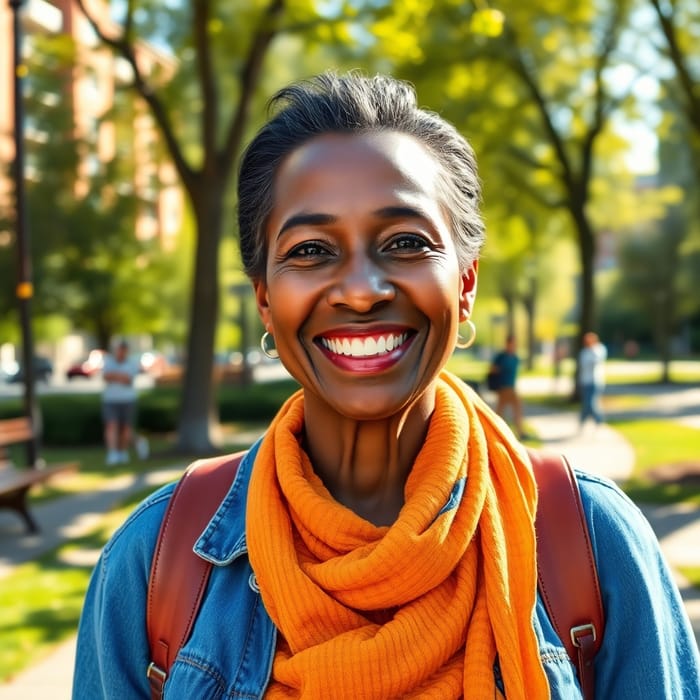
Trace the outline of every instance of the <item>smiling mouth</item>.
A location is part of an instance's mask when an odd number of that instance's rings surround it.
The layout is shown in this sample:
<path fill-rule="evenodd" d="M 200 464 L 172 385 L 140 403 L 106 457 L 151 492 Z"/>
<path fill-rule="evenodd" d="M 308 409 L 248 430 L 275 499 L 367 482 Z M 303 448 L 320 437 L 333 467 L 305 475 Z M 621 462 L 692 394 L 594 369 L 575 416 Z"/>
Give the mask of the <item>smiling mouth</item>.
<path fill-rule="evenodd" d="M 400 333 L 390 333 L 361 337 L 354 336 L 350 337 L 320 337 L 319 342 L 326 350 L 337 355 L 355 358 L 375 357 L 388 354 L 395 350 L 406 342 L 411 334 L 407 332 Z"/>

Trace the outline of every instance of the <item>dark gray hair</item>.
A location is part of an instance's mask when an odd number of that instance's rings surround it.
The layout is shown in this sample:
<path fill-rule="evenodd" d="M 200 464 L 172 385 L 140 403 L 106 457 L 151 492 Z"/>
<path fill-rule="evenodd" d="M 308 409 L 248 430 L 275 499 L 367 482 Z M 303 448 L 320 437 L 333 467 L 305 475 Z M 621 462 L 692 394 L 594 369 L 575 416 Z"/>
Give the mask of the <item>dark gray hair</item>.
<path fill-rule="evenodd" d="M 449 123 L 436 114 L 418 107 L 414 89 L 410 84 L 387 76 L 366 77 L 356 71 L 341 75 L 325 73 L 282 89 L 270 100 L 270 109 L 279 109 L 260 130 L 247 147 L 241 159 L 238 183 L 238 215 L 241 257 L 246 274 L 253 279 L 264 279 L 267 259 L 265 226 L 274 204 L 273 186 L 276 172 L 285 157 L 312 138 L 329 133 L 359 133 L 394 131 L 413 136 L 431 151 L 443 169 L 443 207 L 450 222 L 461 265 L 469 266 L 478 256 L 485 237 L 484 225 L 479 210 L 481 190 L 474 153 L 466 139 Z"/>

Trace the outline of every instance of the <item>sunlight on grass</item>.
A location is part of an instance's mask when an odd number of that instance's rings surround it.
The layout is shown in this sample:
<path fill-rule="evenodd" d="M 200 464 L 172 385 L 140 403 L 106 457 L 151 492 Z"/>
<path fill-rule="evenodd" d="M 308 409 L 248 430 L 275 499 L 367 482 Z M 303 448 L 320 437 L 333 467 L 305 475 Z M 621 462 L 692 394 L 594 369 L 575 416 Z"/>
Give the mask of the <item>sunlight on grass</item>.
<path fill-rule="evenodd" d="M 634 449 L 636 458 L 633 476 L 625 485 L 625 490 L 634 501 L 666 503 L 684 501 L 700 504 L 700 484 L 682 483 L 675 481 L 661 481 L 657 478 L 650 478 L 650 470 L 659 470 L 666 466 L 678 464 L 696 464 L 700 473 L 700 454 L 697 447 L 700 442 L 700 430 L 665 419 L 650 420 L 616 421 L 611 426 L 621 433 Z"/>
<path fill-rule="evenodd" d="M 700 567 L 679 566 L 678 569 L 683 576 L 695 587 L 700 588 Z"/>
<path fill-rule="evenodd" d="M 0 682 L 7 680 L 45 656 L 59 643 L 75 632 L 94 561 L 111 534 L 123 522 L 134 507 L 154 489 L 150 489 L 132 496 L 119 507 L 105 516 L 98 527 L 89 534 L 71 541 L 34 561 L 19 566 L 0 582 L 0 607 L 2 611 L 0 657 Z M 90 552 L 93 556 L 86 558 L 84 552 Z"/>
<path fill-rule="evenodd" d="M 648 420 L 619 421 L 614 422 L 613 427 L 621 433 L 635 449 L 636 455 L 635 474 L 642 475 L 651 468 L 672 463 L 694 461 L 700 463 L 700 454 L 698 448 L 700 441 L 700 430 L 666 419 Z"/>
<path fill-rule="evenodd" d="M 3 642 L 0 646 L 0 679 L 5 680 L 21 670 L 29 660 L 33 663 L 44 655 L 57 643 L 75 631 L 90 573 L 90 568 L 69 568 L 51 559 L 44 559 L 24 565 L 14 574 L 2 581 L 0 596 L 0 607 L 3 611 L 2 634 Z"/>

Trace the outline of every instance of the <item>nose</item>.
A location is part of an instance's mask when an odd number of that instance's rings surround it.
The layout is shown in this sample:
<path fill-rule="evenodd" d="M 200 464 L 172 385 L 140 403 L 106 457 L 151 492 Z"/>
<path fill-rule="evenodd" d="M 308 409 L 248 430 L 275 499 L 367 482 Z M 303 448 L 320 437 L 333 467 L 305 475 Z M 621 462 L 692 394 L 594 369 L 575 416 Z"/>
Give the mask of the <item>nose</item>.
<path fill-rule="evenodd" d="M 361 313 L 369 312 L 378 304 L 386 302 L 394 298 L 395 294 L 395 287 L 379 264 L 366 254 L 353 255 L 347 263 L 339 268 L 337 272 L 338 276 L 331 286 L 328 293 L 328 303 L 333 306 L 342 305 Z"/>

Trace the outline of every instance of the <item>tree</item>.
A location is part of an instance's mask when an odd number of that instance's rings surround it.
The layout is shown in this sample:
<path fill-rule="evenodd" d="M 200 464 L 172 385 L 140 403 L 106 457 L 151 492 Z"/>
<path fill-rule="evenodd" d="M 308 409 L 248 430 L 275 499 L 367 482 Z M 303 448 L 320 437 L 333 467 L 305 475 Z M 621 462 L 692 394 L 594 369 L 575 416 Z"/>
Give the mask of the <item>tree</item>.
<path fill-rule="evenodd" d="M 87 173 L 80 167 L 85 154 L 95 149 L 90 137 L 78 137 L 67 78 L 69 71 L 90 70 L 75 64 L 75 44 L 67 35 L 49 36 L 34 35 L 32 39 L 34 46 L 30 55 L 29 88 L 26 101 L 26 116 L 29 135 L 27 146 L 27 205 L 36 288 L 34 314 L 37 327 L 46 326 L 48 318 L 65 319 L 63 325 L 91 332 L 101 347 L 107 347 L 111 337 L 117 333 L 148 331 L 154 327 L 167 309 L 165 294 L 146 294 L 165 259 L 152 243 L 141 241 L 134 236 L 136 212 L 141 202 L 123 188 L 134 180 L 134 160 L 117 158 L 105 163 L 93 161 L 93 172 Z M 7 249 L 0 254 L 1 265 L 11 265 Z"/>
<path fill-rule="evenodd" d="M 658 0 L 649 0 L 650 5 L 655 11 L 666 48 L 665 54 L 675 68 L 675 91 L 671 89 L 670 94 L 674 97 L 690 129 L 691 136 L 689 144 L 695 155 L 696 176 L 700 176 L 700 88 L 697 75 L 697 63 L 700 56 L 700 9 L 696 2 L 679 0 L 672 2 L 662 2 Z"/>
<path fill-rule="evenodd" d="M 210 425 L 214 420 L 212 378 L 215 333 L 219 308 L 218 252 L 224 224 L 226 196 L 234 164 L 241 147 L 266 53 L 279 30 L 285 0 L 271 0 L 260 10 L 254 1 L 246 12 L 218 2 L 216 14 L 213 0 L 198 0 L 190 4 L 191 14 L 186 18 L 168 6 L 168 12 L 144 13 L 133 0 L 125 4 L 123 20 L 118 28 L 102 26 L 83 0 L 78 0 L 78 4 L 100 39 L 129 64 L 132 72 L 132 87 L 148 105 L 187 195 L 194 215 L 196 231 L 195 255 L 186 354 L 187 360 L 183 386 L 178 433 L 178 447 L 182 452 L 201 453 L 211 450 Z M 159 34 L 181 50 L 179 71 L 170 81 L 157 64 L 147 66 L 139 49 L 139 37 L 147 39 Z M 236 42 L 247 47 L 239 56 L 229 56 L 224 65 L 217 65 L 216 49 L 221 47 L 225 26 L 234 27 Z M 187 131 L 187 121 L 178 113 L 188 98 L 195 101 L 196 141 Z M 224 89 L 237 96 L 229 117 L 225 116 Z M 167 100 L 167 92 L 182 90 L 178 104 Z M 181 23 L 173 22 L 173 15 L 178 15 Z M 255 27 L 249 29 L 256 12 Z"/>
<path fill-rule="evenodd" d="M 325 4 L 322 13 L 313 0 L 251 0 L 246 3 L 232 3 L 221 0 L 199 0 L 164 4 L 149 0 L 120 2 L 121 22 L 102 23 L 86 0 L 75 0 L 99 38 L 131 67 L 133 88 L 149 108 L 186 193 L 194 216 L 196 235 L 186 354 L 187 361 L 181 400 L 177 447 L 183 452 L 201 453 L 211 449 L 210 426 L 215 420 L 211 379 L 216 327 L 220 303 L 219 248 L 230 205 L 234 166 L 257 106 L 256 89 L 265 77 L 265 59 L 275 41 L 283 54 L 302 32 L 305 40 L 293 54 L 296 65 L 304 65 L 304 54 L 325 44 L 338 50 L 338 56 L 327 61 L 339 65 L 349 56 L 366 51 L 366 26 L 359 41 L 349 28 L 377 15 L 388 18 L 394 10 L 391 4 L 359 3 L 349 0 Z M 153 45 L 166 47 L 171 57 L 177 57 L 177 66 L 166 69 L 144 59 L 144 42 L 151 40 Z M 291 78 L 289 59 L 275 68 L 286 78 Z M 358 49 L 346 49 L 354 43 Z"/>
<path fill-rule="evenodd" d="M 506 207 L 512 211 L 522 209 L 528 199 L 538 204 L 540 212 L 566 211 L 577 244 L 580 270 L 578 318 L 579 334 L 596 326 L 594 267 L 599 222 L 594 219 L 595 201 L 617 197 L 616 180 L 623 170 L 619 165 L 626 143 L 613 129 L 611 119 L 616 112 L 633 109 L 632 83 L 618 81 L 617 67 L 631 59 L 623 42 L 630 2 L 605 2 L 592 4 L 555 0 L 534 4 L 504 1 L 498 5 L 503 12 L 503 22 L 488 36 L 476 33 L 470 6 L 444 3 L 438 30 L 432 21 L 424 36 L 430 61 L 401 67 L 408 76 L 443 92 L 435 101 L 474 141 L 484 180 L 487 209 L 490 190 L 497 198 L 516 197 Z M 611 185 L 603 189 L 597 182 L 607 180 Z M 624 173 L 626 188 L 630 178 Z"/>

